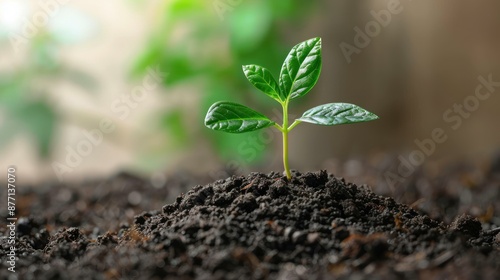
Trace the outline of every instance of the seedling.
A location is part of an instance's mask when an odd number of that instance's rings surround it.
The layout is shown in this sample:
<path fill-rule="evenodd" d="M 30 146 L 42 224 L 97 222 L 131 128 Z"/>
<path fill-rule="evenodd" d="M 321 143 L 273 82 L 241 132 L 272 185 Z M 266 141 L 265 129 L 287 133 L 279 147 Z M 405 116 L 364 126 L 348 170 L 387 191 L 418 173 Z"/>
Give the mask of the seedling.
<path fill-rule="evenodd" d="M 321 38 L 312 38 L 293 47 L 285 60 L 277 83 L 268 69 L 257 65 L 247 65 L 243 66 L 244 73 L 249 81 L 258 89 L 282 105 L 283 113 L 283 123 L 280 125 L 258 112 L 243 105 L 231 102 L 221 101 L 214 103 L 209 109 L 205 118 L 205 126 L 211 129 L 232 133 L 244 133 L 272 126 L 278 129 L 283 134 L 283 163 L 287 178 L 291 180 L 291 175 L 288 162 L 288 133 L 301 122 L 306 122 L 321 125 L 336 125 L 370 121 L 378 119 L 376 115 L 358 106 L 347 103 L 332 103 L 320 105 L 308 110 L 299 118 L 289 125 L 288 112 L 289 102 L 305 95 L 311 90 L 318 80 L 321 70 Z"/>

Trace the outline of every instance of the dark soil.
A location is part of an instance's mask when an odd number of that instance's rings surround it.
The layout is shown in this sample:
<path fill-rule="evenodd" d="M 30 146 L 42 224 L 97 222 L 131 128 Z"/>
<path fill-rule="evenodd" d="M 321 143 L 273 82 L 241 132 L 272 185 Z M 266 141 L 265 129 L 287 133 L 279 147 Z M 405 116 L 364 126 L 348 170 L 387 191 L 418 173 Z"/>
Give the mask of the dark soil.
<path fill-rule="evenodd" d="M 357 186 L 323 172 L 296 174 L 289 183 L 280 173 L 261 174 L 255 172 L 247 176 L 235 176 L 202 186 L 197 185 L 167 205 L 161 203 L 172 198 L 167 188 L 155 189 L 145 181 L 124 173 L 98 184 L 90 182 L 75 188 L 60 185 L 25 189 L 24 193 L 18 195 L 18 254 L 16 269 L 21 279 L 481 279 L 497 279 L 500 272 L 500 229 L 492 222 L 499 217 L 497 208 L 486 219 L 482 213 L 480 219 L 461 212 L 448 225 L 426 215 L 426 209 L 439 209 L 439 207 L 422 208 L 397 203 L 394 199 L 377 195 L 365 186 Z M 491 187 L 489 201 L 482 205 L 485 209 L 498 202 L 500 194 L 493 168 L 485 176 Z M 8 245 L 2 240 L 0 278 L 5 279 L 10 275 L 5 261 Z M 182 188 L 193 184 L 189 179 L 173 178 L 167 183 Z M 460 209 L 461 202 L 446 194 L 449 199 L 453 209 Z M 438 218 L 445 220 L 448 214 L 443 212 Z M 7 233 L 2 226 L 2 237 Z"/>

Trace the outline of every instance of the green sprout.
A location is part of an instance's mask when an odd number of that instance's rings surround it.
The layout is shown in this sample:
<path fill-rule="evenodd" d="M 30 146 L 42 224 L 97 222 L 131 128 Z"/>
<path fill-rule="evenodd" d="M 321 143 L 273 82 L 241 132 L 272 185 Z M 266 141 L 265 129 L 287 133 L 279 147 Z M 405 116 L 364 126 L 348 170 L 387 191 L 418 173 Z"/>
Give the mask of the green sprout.
<path fill-rule="evenodd" d="M 300 123 L 305 122 L 321 125 L 336 125 L 370 121 L 378 119 L 376 115 L 358 106 L 347 103 L 332 103 L 320 105 L 308 110 L 299 118 L 289 125 L 288 112 L 288 106 L 290 101 L 303 96 L 311 90 L 318 80 L 321 70 L 321 37 L 310 39 L 294 46 L 286 58 L 281 70 L 278 83 L 273 77 L 269 70 L 257 65 L 243 65 L 243 70 L 248 80 L 258 89 L 281 104 L 283 111 L 283 123 L 280 125 L 258 112 L 243 105 L 231 102 L 221 101 L 214 103 L 209 109 L 205 118 L 205 126 L 211 129 L 232 133 L 244 133 L 272 126 L 276 127 L 283 134 L 283 163 L 287 179 L 291 179 L 291 174 L 288 162 L 288 133 Z"/>

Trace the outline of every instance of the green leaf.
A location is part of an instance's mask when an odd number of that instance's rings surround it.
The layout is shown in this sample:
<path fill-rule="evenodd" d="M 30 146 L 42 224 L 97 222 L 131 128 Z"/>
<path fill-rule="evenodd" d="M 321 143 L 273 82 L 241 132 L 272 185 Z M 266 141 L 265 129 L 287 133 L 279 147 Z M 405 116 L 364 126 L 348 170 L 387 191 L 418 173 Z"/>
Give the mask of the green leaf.
<path fill-rule="evenodd" d="M 259 137 L 260 131 L 256 131 L 238 134 L 220 133 L 214 133 L 206 128 L 200 135 L 203 140 L 208 140 L 219 158 L 224 161 L 232 160 L 236 160 L 240 162 L 251 163 L 263 158 L 263 155 L 269 151 L 269 147 L 262 146 L 261 149 L 253 149 L 251 157 L 246 153 L 242 153 L 238 151 L 238 147 L 242 145 L 243 142 L 248 142 L 249 137 Z M 200 109 L 203 113 L 206 113 L 210 106 L 216 102 L 222 100 L 233 100 L 236 102 L 240 102 L 244 99 L 239 95 L 234 95 L 234 87 L 229 84 L 213 79 L 209 81 L 206 87 L 200 103 Z M 262 94 L 261 96 L 267 100 L 269 98 Z"/>
<path fill-rule="evenodd" d="M 375 120 L 379 118 L 378 116 L 358 106 L 352 104 L 346 103 L 332 103 L 328 104 L 324 104 L 310 109 L 304 113 L 302 117 L 296 120 L 310 123 L 322 125 L 334 125 L 347 124 L 361 122 L 365 122 Z"/>
<path fill-rule="evenodd" d="M 277 83 L 269 70 L 263 67 L 256 65 L 244 65 L 243 70 L 247 78 L 255 87 L 269 96 L 279 102 L 283 101 L 280 96 L 278 84 Z"/>
<path fill-rule="evenodd" d="M 303 96 L 309 92 L 311 88 L 315 85 L 319 77 L 321 70 L 321 38 L 317 37 L 303 42 L 293 47 L 285 60 L 281 70 L 279 81 L 279 87 L 281 91 L 282 99 L 289 99 L 291 100 Z"/>
<path fill-rule="evenodd" d="M 263 115 L 243 105 L 231 102 L 215 102 L 209 109 L 205 118 L 205 126 L 211 129 L 232 133 L 242 133 L 260 129 L 274 125 L 275 123 Z"/>

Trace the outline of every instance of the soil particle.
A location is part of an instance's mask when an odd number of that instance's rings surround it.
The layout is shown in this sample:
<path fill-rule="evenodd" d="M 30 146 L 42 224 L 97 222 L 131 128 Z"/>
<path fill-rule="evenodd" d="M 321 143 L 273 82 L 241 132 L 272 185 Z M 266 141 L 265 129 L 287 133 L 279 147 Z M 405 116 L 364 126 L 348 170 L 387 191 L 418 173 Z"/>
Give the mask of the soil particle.
<path fill-rule="evenodd" d="M 341 242 L 341 250 L 342 248 L 341 256 L 345 259 L 355 259 L 363 257 L 367 254 L 369 259 L 378 259 L 383 257 L 388 248 L 387 239 L 384 234 L 376 234 L 366 235 L 353 234 L 348 237 Z"/>
<path fill-rule="evenodd" d="M 134 224 L 139 225 L 143 225 L 147 219 L 149 219 L 152 215 L 152 214 L 148 212 L 144 212 L 134 217 Z"/>
<path fill-rule="evenodd" d="M 455 219 L 451 225 L 451 229 L 454 230 L 461 232 L 461 233 L 471 237 L 478 237 L 482 230 L 482 228 L 481 224 L 478 219 L 466 214 L 461 215 Z"/>
<path fill-rule="evenodd" d="M 78 228 L 72 227 L 72 228 L 60 230 L 53 236 L 51 238 L 44 250 L 48 258 L 52 258 L 61 257 L 69 261 L 73 261 L 77 257 L 82 256 L 86 249 L 88 245 L 88 241 L 80 231 Z"/>
<path fill-rule="evenodd" d="M 254 210 L 259 207 L 259 206 L 256 201 L 255 197 L 252 193 L 248 193 L 237 197 L 233 202 L 232 205 L 232 209 L 237 209 L 248 213 L 253 211 Z"/>

